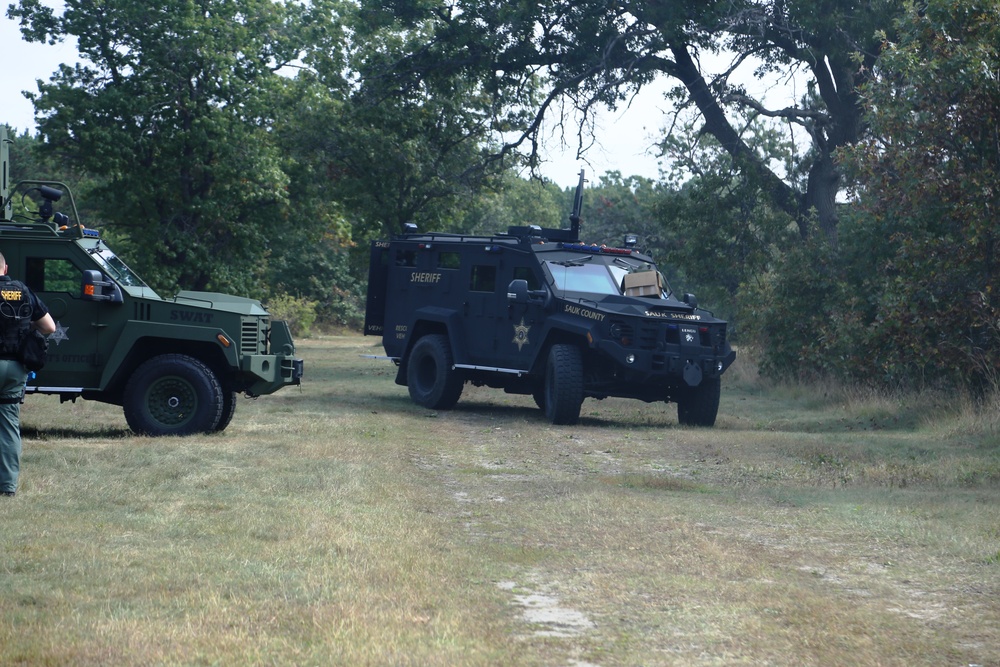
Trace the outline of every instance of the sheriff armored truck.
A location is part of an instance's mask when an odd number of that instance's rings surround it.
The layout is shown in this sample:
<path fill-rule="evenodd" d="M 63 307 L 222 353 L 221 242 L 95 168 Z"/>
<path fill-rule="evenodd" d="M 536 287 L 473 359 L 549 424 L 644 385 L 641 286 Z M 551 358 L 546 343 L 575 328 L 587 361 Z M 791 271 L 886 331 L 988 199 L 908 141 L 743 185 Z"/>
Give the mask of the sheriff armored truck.
<path fill-rule="evenodd" d="M 58 329 L 48 337 L 48 363 L 26 383 L 27 394 L 56 394 L 64 401 L 80 397 L 122 406 L 129 427 L 137 433 L 154 436 L 223 431 L 233 419 L 238 393 L 254 398 L 300 382 L 304 370 L 286 322 L 272 319 L 258 300 L 217 293 L 183 291 L 163 299 L 115 254 L 96 229 L 82 227 L 70 192 L 68 208 L 72 216 L 54 209 L 69 187 L 57 182 L 23 181 L 9 185 L 9 151 L 6 127 L 0 126 L 0 250 L 5 256 L 10 275 L 25 283 L 48 307 Z"/>
<path fill-rule="evenodd" d="M 584 175 L 581 171 L 569 229 L 544 229 L 533 226 L 511 226 L 506 233 L 488 236 L 421 232 L 410 226 L 404 234 L 371 244 L 365 334 L 381 336 L 386 356 L 398 365 L 396 383 L 407 387 L 414 403 L 437 411 L 455 406 L 466 382 L 531 396 L 553 424 L 576 424 L 584 398 L 627 397 L 649 402 L 675 402 L 681 425 L 714 426 L 718 412 L 722 375 L 736 358 L 727 338 L 727 324 L 699 306 L 691 293 L 676 299 L 652 258 L 636 249 L 632 238 L 620 247 L 589 245 L 579 240 Z"/>

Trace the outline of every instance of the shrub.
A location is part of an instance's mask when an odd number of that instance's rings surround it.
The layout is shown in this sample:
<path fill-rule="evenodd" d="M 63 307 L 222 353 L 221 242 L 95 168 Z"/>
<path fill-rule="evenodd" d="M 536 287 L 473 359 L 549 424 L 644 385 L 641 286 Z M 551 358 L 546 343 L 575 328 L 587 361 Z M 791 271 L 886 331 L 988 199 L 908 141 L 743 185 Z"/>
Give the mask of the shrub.
<path fill-rule="evenodd" d="M 267 307 L 273 319 L 283 320 L 287 321 L 293 335 L 299 337 L 308 337 L 311 333 L 311 328 L 317 317 L 316 308 L 316 302 L 286 294 L 277 294 L 269 300 Z"/>

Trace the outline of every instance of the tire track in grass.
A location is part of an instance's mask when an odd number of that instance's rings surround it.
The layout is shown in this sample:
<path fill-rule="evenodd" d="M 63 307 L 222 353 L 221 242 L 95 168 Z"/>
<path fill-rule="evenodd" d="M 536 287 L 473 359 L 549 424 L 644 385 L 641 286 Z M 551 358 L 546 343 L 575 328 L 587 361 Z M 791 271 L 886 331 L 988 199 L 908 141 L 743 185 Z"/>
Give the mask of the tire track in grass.
<path fill-rule="evenodd" d="M 451 432 L 447 440 L 455 438 L 473 443 L 471 450 L 467 444 L 462 451 L 463 461 L 444 448 L 449 445 L 444 437 L 435 441 L 441 446 L 434 451 L 414 456 L 414 463 L 421 470 L 436 478 L 454 505 L 456 518 L 467 535 L 474 540 L 507 540 L 502 531 L 492 531 L 487 522 L 479 520 L 475 507 L 504 504 L 510 495 L 505 489 L 512 483 L 529 481 L 533 474 L 504 472 L 508 468 L 497 461 L 495 452 L 491 453 L 490 444 L 504 438 L 503 428 L 484 428 L 485 420 L 474 414 L 451 413 L 445 418 L 463 434 Z M 541 569 L 530 569 L 518 581 L 504 580 L 495 582 L 498 588 L 510 594 L 511 603 L 526 631 L 515 638 L 524 641 L 540 640 L 563 643 L 563 649 L 571 655 L 583 652 L 579 640 L 593 632 L 598 626 L 584 612 L 565 605 L 556 593 L 558 582 L 551 581 Z M 567 667 L 601 667 L 595 663 L 569 659 Z M 483 473 L 470 476 L 461 472 L 474 469 Z M 468 483 L 473 479 L 482 484 Z"/>

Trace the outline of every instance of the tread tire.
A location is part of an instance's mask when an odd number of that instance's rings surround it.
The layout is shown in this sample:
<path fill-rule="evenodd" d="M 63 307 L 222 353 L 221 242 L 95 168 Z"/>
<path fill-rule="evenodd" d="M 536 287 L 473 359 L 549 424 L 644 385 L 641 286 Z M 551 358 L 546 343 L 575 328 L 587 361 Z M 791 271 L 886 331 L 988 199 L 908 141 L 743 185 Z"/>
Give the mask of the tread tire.
<path fill-rule="evenodd" d="M 721 393 L 721 378 L 705 378 L 698 387 L 688 387 L 677 399 L 678 422 L 683 426 L 714 427 L 718 411 Z"/>
<path fill-rule="evenodd" d="M 123 407 L 128 426 L 138 434 L 151 436 L 184 435 L 214 432 L 222 416 L 224 400 L 221 384 L 209 367 L 195 358 L 180 354 L 165 354 L 147 360 L 133 373 L 126 386 Z"/>
<path fill-rule="evenodd" d="M 223 390 L 223 400 L 222 409 L 219 421 L 213 430 L 216 432 L 221 432 L 225 430 L 231 422 L 235 413 L 238 396 L 236 392 Z"/>
<path fill-rule="evenodd" d="M 407 383 L 411 400 L 418 405 L 429 409 L 440 410 L 450 409 L 459 401 L 464 385 L 464 375 L 453 367 L 454 362 L 447 336 L 440 334 L 432 334 L 421 337 L 413 346 L 407 364 Z"/>
<path fill-rule="evenodd" d="M 543 411 L 545 410 L 545 385 L 544 382 L 532 390 L 532 397 L 537 407 Z"/>
<path fill-rule="evenodd" d="M 544 403 L 544 410 L 547 418 L 553 425 L 572 425 L 578 422 L 584 396 L 582 355 L 578 347 L 568 344 L 554 344 L 551 349 L 546 364 Z"/>

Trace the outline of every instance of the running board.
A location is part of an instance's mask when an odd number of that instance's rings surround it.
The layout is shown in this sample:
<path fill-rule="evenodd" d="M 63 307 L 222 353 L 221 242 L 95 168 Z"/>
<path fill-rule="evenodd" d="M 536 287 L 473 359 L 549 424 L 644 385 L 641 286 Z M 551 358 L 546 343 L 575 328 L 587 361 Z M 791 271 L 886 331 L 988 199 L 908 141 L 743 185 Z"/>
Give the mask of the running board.
<path fill-rule="evenodd" d="M 524 370 L 512 369 L 493 367 L 481 366 L 462 364 L 455 364 L 453 368 L 459 369 L 483 371 L 504 373 L 517 375 L 519 377 L 528 373 L 530 371 Z"/>

